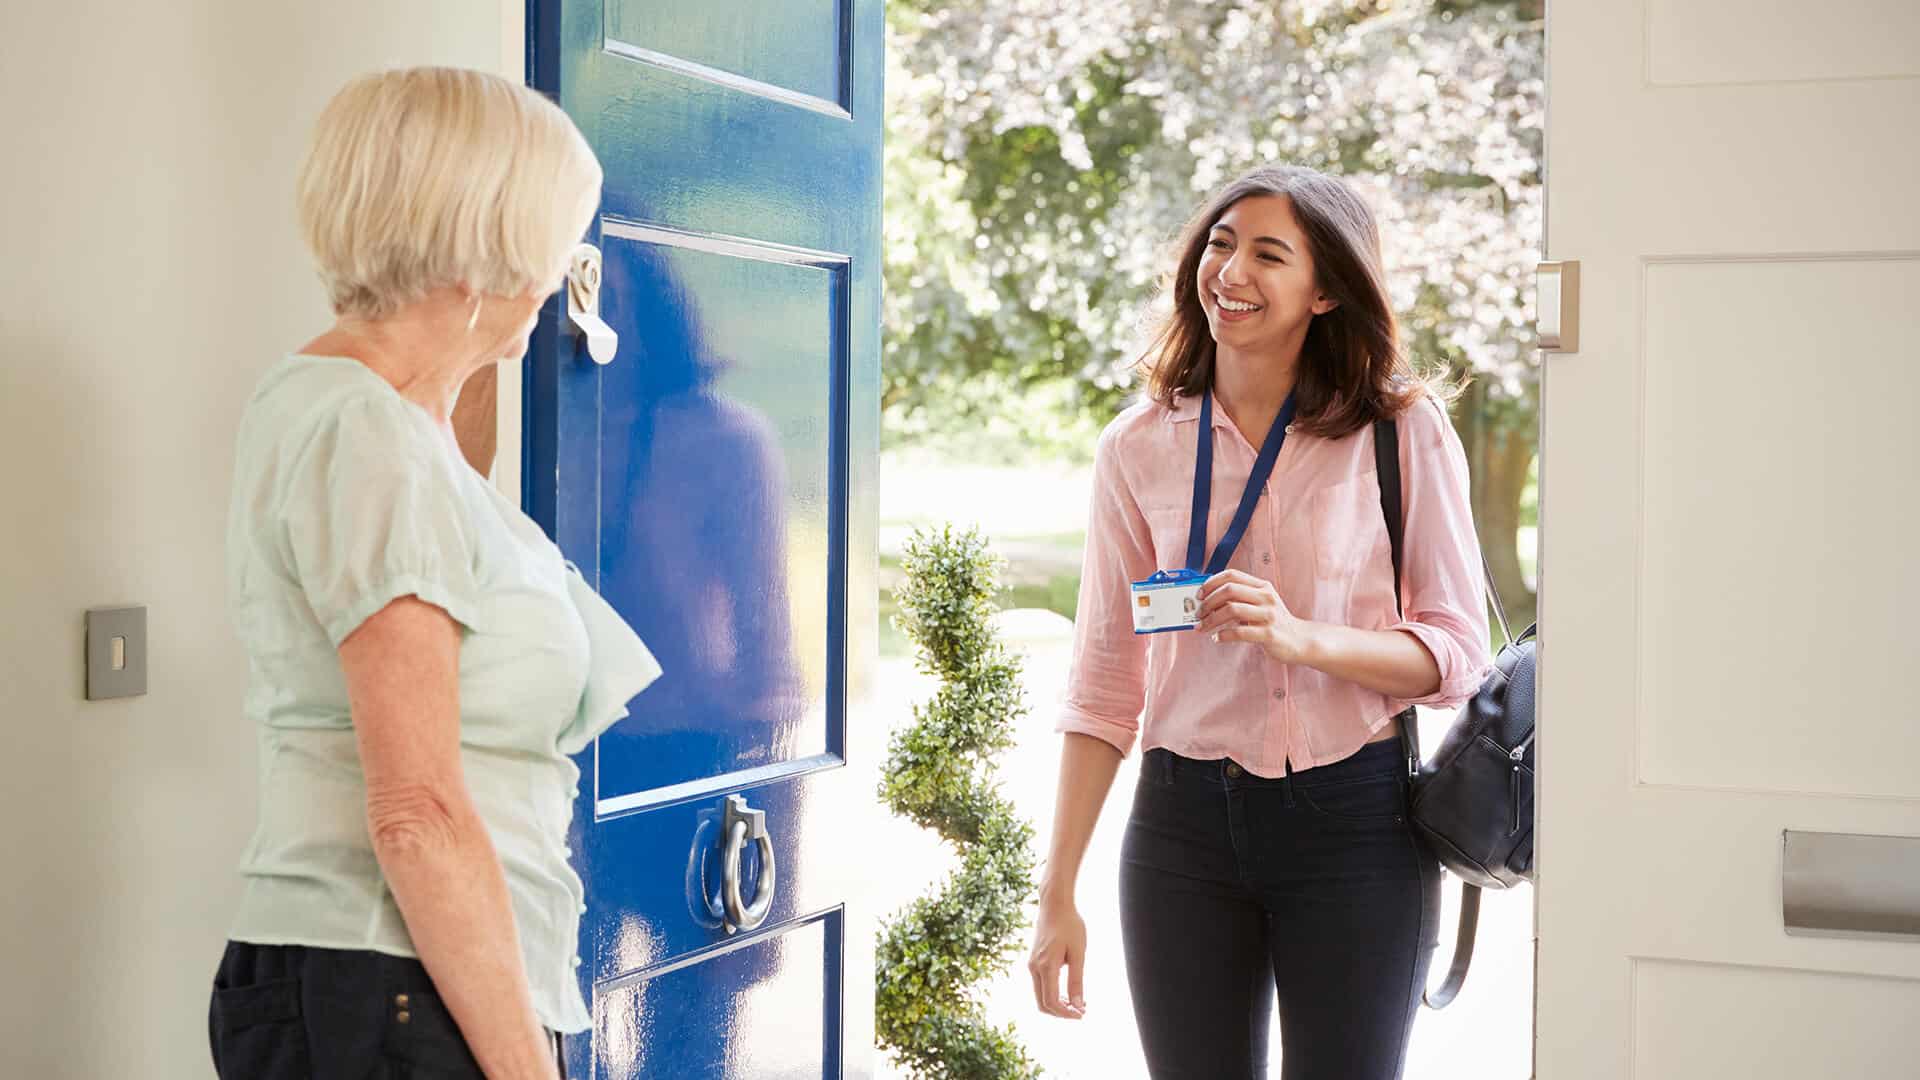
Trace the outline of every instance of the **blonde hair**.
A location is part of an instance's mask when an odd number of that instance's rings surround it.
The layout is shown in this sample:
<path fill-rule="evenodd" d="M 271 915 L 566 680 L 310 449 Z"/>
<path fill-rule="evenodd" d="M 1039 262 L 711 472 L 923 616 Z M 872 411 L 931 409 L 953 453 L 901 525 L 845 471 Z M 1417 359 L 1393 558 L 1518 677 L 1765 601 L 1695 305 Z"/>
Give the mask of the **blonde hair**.
<path fill-rule="evenodd" d="M 527 87 L 487 72 L 443 67 L 419 67 L 358 77 L 333 97 L 318 120 L 297 185 L 298 221 L 337 314 L 380 319 L 438 287 L 458 286 L 502 297 L 555 288 L 599 201 L 602 170 L 579 130 L 556 105 Z"/>

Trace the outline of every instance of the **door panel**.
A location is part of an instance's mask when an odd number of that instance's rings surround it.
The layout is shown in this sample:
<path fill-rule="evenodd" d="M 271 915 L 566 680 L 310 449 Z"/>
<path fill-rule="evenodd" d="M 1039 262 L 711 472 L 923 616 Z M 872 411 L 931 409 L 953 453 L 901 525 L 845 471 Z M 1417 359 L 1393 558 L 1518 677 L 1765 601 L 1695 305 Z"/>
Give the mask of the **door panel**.
<path fill-rule="evenodd" d="M 612 1059 L 628 1061 L 636 1075 L 731 1076 L 762 1078 L 811 1078 L 836 1069 L 840 1043 L 838 998 L 820 993 L 823 982 L 831 987 L 839 978 L 844 927 L 842 912 L 722 944 L 651 970 L 602 985 L 595 1035 Z M 683 1035 L 693 1031 L 714 1031 L 724 1037 L 687 1044 Z M 653 1067 L 662 1045 L 677 1046 L 670 1062 Z"/>
<path fill-rule="evenodd" d="M 1920 44 L 1908 5 L 1858 0 L 1814 21 L 1788 0 L 1693 5 L 1660 0 L 1558 0 L 1548 6 L 1548 258 L 1581 261 L 1581 352 L 1548 357 L 1543 382 L 1537 1075 L 1555 1080 L 1736 1074 L 1763 1080 L 1811 1075 L 1894 1075 L 1917 1047 L 1889 1010 L 1920 993 L 1920 944 L 1787 935 L 1781 910 L 1784 830 L 1920 836 L 1920 792 L 1906 767 L 1916 744 L 1907 674 L 1919 656 L 1898 620 L 1920 584 L 1904 548 L 1920 521 L 1920 491 L 1905 423 L 1920 315 L 1912 300 L 1920 225 L 1907 190 L 1920 164 L 1920 142 L 1889 133 L 1920 130 Z"/>
<path fill-rule="evenodd" d="M 1704 1076 L 1896 1077 L 1912 1074 L 1917 1043 L 1911 1032 L 1912 1018 L 1920 1013 L 1920 982 L 1767 968 L 1649 961 L 1634 965 L 1633 1077 L 1637 1080 L 1695 1080 Z"/>
<path fill-rule="evenodd" d="M 809 107 L 844 114 L 849 107 L 851 65 L 847 37 L 852 5 L 846 0 L 783 0 L 779 3 L 724 0 L 695 4 L 676 4 L 673 19 L 660 19 L 657 4 L 612 0 L 607 5 L 607 49 L 617 54 L 683 70 L 714 81 L 761 84 L 752 90 Z"/>
<path fill-rule="evenodd" d="M 1647 16 L 1647 70 L 1650 82 L 1663 85 L 1697 85 L 1910 76 L 1920 73 L 1911 44 L 1920 38 L 1920 7 L 1897 0 L 1835 0 L 1822 6 L 1822 18 L 1807 18 L 1804 5 L 1782 0 L 1651 0 Z"/>
<path fill-rule="evenodd" d="M 1887 706 L 1890 685 L 1882 678 L 1831 675 L 1854 670 L 1897 672 L 1917 655 L 1905 624 L 1920 587 L 1920 566 L 1905 528 L 1920 492 L 1905 395 L 1860 392 L 1885 378 L 1885 344 L 1913 333 L 1912 297 L 1920 296 L 1920 259 L 1822 259 L 1651 262 L 1646 268 L 1643 530 L 1639 774 L 1645 782 L 1788 792 L 1920 797 L 1920 780 L 1908 763 L 1920 759 L 1920 724 L 1850 724 L 1844 739 L 1823 718 L 1871 716 Z M 1693 422 L 1717 414 L 1781 418 L 1780 438 L 1737 437 L 1725 426 Z M 1704 612 L 1716 623 L 1741 628 L 1742 648 L 1701 650 L 1688 647 Z"/>
<path fill-rule="evenodd" d="M 646 725 L 620 728 L 600 742 L 597 798 L 601 814 L 625 809 L 635 796 L 718 778 L 743 770 L 807 768 L 839 760 L 844 742 L 842 696 L 846 641 L 835 596 L 843 590 L 844 546 L 833 543 L 845 522 L 844 416 L 847 264 L 843 258 L 610 221 L 603 224 L 607 319 L 629 345 L 603 376 L 603 413 L 606 429 L 629 434 L 601 443 L 601 589 L 652 646 L 666 673 L 648 693 Z"/>
<path fill-rule="evenodd" d="M 604 254 L 600 314 L 620 337 L 614 362 L 599 367 L 550 309 L 537 332 L 528 389 L 528 507 L 655 651 L 665 672 L 584 755 L 573 842 L 587 890 L 580 975 L 595 1015 L 593 1037 L 569 1040 L 569 1067 L 580 1077 L 870 1076 L 872 947 L 863 897 L 864 868 L 848 841 L 878 812 L 871 794 L 881 735 L 866 703 L 875 654 L 881 10 L 877 0 L 750 6 L 727 0 L 638 3 L 536 0 L 530 11 L 530 77 L 578 122 L 606 170 L 603 202 L 589 238 Z M 731 928 L 722 916 L 722 805 L 735 794 L 763 813 L 778 883 L 764 924 Z M 740 866 L 744 900 L 770 875 L 750 843 Z"/>

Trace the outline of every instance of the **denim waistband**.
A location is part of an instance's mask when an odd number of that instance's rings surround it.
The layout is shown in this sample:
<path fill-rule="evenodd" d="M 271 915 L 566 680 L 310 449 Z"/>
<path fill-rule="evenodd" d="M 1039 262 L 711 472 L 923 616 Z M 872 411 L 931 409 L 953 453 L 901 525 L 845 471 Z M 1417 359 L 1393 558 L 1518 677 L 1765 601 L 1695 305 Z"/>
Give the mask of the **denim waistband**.
<path fill-rule="evenodd" d="M 1142 757 L 1142 775 L 1152 777 L 1162 783 L 1182 787 L 1225 788 L 1249 788 L 1276 787 L 1290 783 L 1303 786 L 1345 783 L 1360 780 L 1406 775 L 1407 763 L 1401 740 L 1396 738 L 1366 744 L 1346 759 L 1304 770 L 1294 770 L 1289 761 L 1286 776 L 1270 778 L 1255 775 L 1230 758 L 1206 759 L 1189 758 L 1163 748 L 1150 749 Z"/>

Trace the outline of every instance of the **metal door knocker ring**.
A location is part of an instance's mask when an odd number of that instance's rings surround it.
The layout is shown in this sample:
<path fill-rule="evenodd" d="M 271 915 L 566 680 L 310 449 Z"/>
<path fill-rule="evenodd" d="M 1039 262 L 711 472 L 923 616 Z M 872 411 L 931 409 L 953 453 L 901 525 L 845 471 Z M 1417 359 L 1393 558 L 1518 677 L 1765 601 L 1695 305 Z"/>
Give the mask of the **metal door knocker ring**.
<path fill-rule="evenodd" d="M 750 809 L 743 796 L 733 795 L 726 799 L 722 830 L 726 838 L 723 856 L 723 897 L 726 929 L 730 933 L 753 929 L 765 922 L 771 910 L 776 884 L 775 857 L 771 838 L 766 826 L 764 811 Z M 741 889 L 741 862 L 748 840 L 758 842 L 759 872 L 753 901 L 749 904 L 743 900 Z"/>

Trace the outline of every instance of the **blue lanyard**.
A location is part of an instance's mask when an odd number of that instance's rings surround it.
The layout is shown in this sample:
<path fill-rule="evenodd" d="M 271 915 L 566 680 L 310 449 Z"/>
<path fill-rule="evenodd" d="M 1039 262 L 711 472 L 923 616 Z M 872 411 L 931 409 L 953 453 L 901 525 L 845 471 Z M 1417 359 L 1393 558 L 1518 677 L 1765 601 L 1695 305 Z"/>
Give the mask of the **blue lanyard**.
<path fill-rule="evenodd" d="M 1270 476 L 1295 413 L 1295 397 L 1290 392 L 1266 436 L 1228 530 L 1205 565 L 1204 575 L 1211 577 L 1225 569 L 1242 539 L 1260 496 Z M 1189 569 L 1198 568 L 1204 555 L 1206 535 L 1209 522 L 1212 476 L 1213 438 L 1211 434 L 1212 394 L 1210 390 L 1203 396 L 1198 431 L 1195 475 L 1187 563 Z"/>

